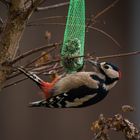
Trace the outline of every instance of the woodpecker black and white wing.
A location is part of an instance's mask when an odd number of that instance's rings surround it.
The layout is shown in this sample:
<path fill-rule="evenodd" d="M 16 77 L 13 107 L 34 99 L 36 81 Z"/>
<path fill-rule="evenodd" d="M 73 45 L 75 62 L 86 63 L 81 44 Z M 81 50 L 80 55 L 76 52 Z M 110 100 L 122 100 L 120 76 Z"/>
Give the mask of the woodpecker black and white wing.
<path fill-rule="evenodd" d="M 41 107 L 46 104 L 46 100 L 44 99 L 45 100 L 41 100 L 29 103 L 29 107 Z"/>
<path fill-rule="evenodd" d="M 73 89 L 65 93 L 60 94 L 52 97 L 46 100 L 35 102 L 30 103 L 31 107 L 35 107 L 39 106 L 50 108 L 78 108 L 85 107 L 95 104 L 100 101 L 104 98 L 105 98 L 108 92 L 108 91 L 105 90 L 100 87 L 97 89 L 90 88 L 84 85 L 85 86 L 78 87 L 80 88 Z"/>
<path fill-rule="evenodd" d="M 91 75 L 95 74 L 93 73 L 95 72 L 77 72 L 79 73 L 69 74 L 62 78 L 54 85 L 53 90 L 52 88 L 53 96 L 54 96 L 64 93 L 71 91 L 73 89 L 74 89 L 74 90 L 79 88 L 80 87 L 85 86 L 90 88 L 97 89 L 100 87 L 98 86 L 100 82 L 99 81 L 92 78 Z M 71 93 L 73 92 L 69 92 Z"/>
<path fill-rule="evenodd" d="M 80 72 L 78 73 L 70 74 L 62 78 L 56 83 L 54 87 L 50 92 L 51 92 L 53 96 L 46 100 L 31 103 L 31 106 L 34 107 L 38 106 L 42 106 L 50 108 L 77 108 L 84 107 L 95 104 L 100 101 L 107 95 L 108 91 L 105 90 L 103 86 L 103 81 L 105 80 L 101 79 L 105 77 L 101 77 L 98 75 L 93 75 L 96 73 L 92 72 Z"/>

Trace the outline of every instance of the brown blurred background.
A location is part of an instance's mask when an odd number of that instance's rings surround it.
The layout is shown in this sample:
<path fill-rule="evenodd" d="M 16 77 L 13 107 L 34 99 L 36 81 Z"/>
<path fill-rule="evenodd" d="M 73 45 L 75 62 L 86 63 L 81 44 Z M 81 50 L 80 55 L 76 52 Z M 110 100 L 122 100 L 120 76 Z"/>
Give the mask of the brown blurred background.
<path fill-rule="evenodd" d="M 139 96 L 140 71 L 139 60 L 140 56 L 132 56 L 128 57 L 116 58 L 105 60 L 114 63 L 119 66 L 122 72 L 122 80 L 113 88 L 108 96 L 104 100 L 97 104 L 86 108 L 78 109 L 58 109 L 36 108 L 28 108 L 28 104 L 29 102 L 38 100 L 38 94 L 40 90 L 31 80 L 27 80 L 21 83 L 3 90 L 0 95 L 0 140 L 52 140 L 92 140 L 93 136 L 92 132 L 90 130 L 91 123 L 96 120 L 100 113 L 110 116 L 120 111 L 120 107 L 125 104 L 129 104 L 136 107 L 138 109 L 133 113 L 128 113 L 125 115 L 138 124 L 139 126 L 140 120 L 139 102 L 140 94 Z M 140 38 L 140 15 L 139 17 L 140 9 L 140 0 L 120 0 L 120 2 L 113 8 L 98 19 L 95 26 L 102 29 L 111 35 L 121 44 L 121 48 L 117 47 L 109 38 L 94 30 L 90 30 L 86 35 L 86 52 L 95 52 L 97 56 L 140 50 Z M 57 25 L 44 25 L 46 26 L 32 27 L 27 27 L 25 31 L 20 44 L 20 48 L 19 52 L 21 53 L 34 48 L 44 45 L 46 41 L 44 37 L 45 31 L 49 31 L 52 33 L 52 37 L 50 43 L 57 42 L 63 39 L 64 27 Z M 88 17 L 92 14 L 94 15 L 107 6 L 113 2 L 113 0 L 86 0 L 86 16 Z M 68 6 L 55 9 L 41 12 L 37 12 L 32 16 L 31 21 L 38 18 L 42 17 L 67 15 Z M 45 5 L 50 5 L 59 3 L 65 0 L 47 0 Z M 4 18 L 6 14 L 4 6 L 0 2 L 0 16 Z M 115 133 L 112 137 L 113 140 L 118 140 L 124 139 L 122 136 Z"/>

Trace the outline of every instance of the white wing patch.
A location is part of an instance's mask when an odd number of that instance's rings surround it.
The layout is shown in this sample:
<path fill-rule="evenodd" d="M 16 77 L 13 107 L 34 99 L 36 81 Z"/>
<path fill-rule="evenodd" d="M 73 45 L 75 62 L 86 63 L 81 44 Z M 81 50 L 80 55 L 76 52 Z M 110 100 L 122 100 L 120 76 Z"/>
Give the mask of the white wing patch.
<path fill-rule="evenodd" d="M 114 83 L 107 85 L 103 84 L 103 88 L 107 91 L 108 91 L 116 85 L 117 81 L 114 82 Z"/>
<path fill-rule="evenodd" d="M 97 95 L 97 93 L 93 95 L 88 95 L 82 98 L 77 98 L 72 102 L 66 101 L 65 104 L 66 102 L 66 107 L 76 107 L 83 104 L 85 102 L 89 100 L 95 96 Z"/>

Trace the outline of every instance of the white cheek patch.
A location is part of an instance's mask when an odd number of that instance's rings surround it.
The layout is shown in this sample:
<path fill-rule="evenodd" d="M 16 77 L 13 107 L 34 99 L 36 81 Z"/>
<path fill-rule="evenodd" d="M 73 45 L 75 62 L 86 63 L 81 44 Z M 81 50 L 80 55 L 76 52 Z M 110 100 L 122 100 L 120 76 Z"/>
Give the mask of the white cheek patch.
<path fill-rule="evenodd" d="M 119 78 L 119 72 L 115 71 L 112 67 L 108 65 L 109 67 L 110 68 L 106 69 L 105 70 L 104 65 L 106 62 L 102 62 L 101 65 L 101 69 L 105 72 L 108 77 L 113 78 Z"/>
<path fill-rule="evenodd" d="M 119 73 L 117 71 L 110 69 L 109 69 L 104 72 L 111 78 L 118 78 L 119 77 Z"/>

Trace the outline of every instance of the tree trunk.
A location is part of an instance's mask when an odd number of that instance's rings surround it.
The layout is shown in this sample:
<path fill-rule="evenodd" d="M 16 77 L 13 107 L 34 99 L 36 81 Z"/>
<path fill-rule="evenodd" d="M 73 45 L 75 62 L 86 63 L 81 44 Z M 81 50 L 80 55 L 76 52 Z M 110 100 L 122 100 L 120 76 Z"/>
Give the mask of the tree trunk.
<path fill-rule="evenodd" d="M 12 69 L 12 67 L 6 64 L 9 64 L 4 62 L 9 62 L 13 60 L 16 54 L 19 47 L 19 43 L 23 33 L 26 26 L 27 21 L 35 9 L 41 1 L 42 0 L 36 0 L 33 5 L 32 5 L 27 9 L 23 9 L 25 8 L 24 5 L 23 0 L 12 0 L 11 3 L 10 9 L 9 10 L 9 14 L 7 19 L 6 24 L 2 33 L 1 39 L 0 42 L 0 88 L 1 88 L 8 75 L 11 73 Z"/>

